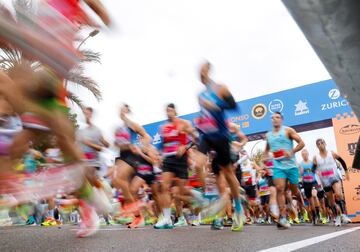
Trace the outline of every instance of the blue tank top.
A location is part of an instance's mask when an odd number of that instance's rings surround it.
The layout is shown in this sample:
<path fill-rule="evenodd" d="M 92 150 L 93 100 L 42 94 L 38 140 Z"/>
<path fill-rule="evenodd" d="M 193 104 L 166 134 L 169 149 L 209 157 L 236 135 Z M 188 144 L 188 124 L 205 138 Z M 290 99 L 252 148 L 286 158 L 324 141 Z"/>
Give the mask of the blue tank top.
<path fill-rule="evenodd" d="M 290 152 L 293 148 L 293 142 L 286 134 L 286 128 L 288 127 L 282 126 L 279 132 L 277 133 L 270 131 L 266 134 L 267 140 L 268 143 L 270 147 L 270 151 L 273 153 L 274 157 L 273 161 L 274 163 L 274 168 L 281 169 L 286 169 L 297 168 L 297 166 L 295 156 L 288 158 L 283 155 L 283 152 L 286 151 Z"/>
<path fill-rule="evenodd" d="M 207 87 L 208 88 L 199 95 L 200 111 L 200 117 L 197 123 L 198 129 L 204 134 L 208 136 L 224 135 L 228 137 L 228 129 L 227 124 L 225 118 L 225 112 L 226 102 L 219 97 L 217 95 L 214 89 L 218 85 L 214 83 L 210 83 Z M 213 103 L 220 109 L 216 110 L 211 110 L 202 106 L 202 101 L 207 101 Z"/>
<path fill-rule="evenodd" d="M 315 182 L 315 174 L 313 170 L 313 163 L 311 160 L 307 165 L 303 160 L 300 164 L 303 169 L 302 179 L 304 183 L 311 183 Z"/>

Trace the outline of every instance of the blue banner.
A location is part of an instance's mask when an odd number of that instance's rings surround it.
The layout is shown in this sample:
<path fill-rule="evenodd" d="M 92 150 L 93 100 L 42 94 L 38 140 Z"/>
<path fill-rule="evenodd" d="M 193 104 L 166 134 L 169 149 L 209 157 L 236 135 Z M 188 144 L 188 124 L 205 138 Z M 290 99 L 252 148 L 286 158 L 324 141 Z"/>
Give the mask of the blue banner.
<path fill-rule="evenodd" d="M 248 135 L 271 130 L 271 115 L 277 111 L 281 112 L 284 116 L 284 124 L 290 126 L 300 125 L 328 119 L 335 118 L 337 114 L 349 113 L 353 112 L 347 100 L 341 96 L 340 92 L 333 80 L 327 80 L 279 92 L 238 102 L 239 111 L 234 111 L 227 113 L 227 118 L 231 121 L 239 125 L 244 133 Z M 154 145 L 158 144 L 160 140 L 158 132 L 159 126 L 165 122 L 161 121 L 144 125 L 145 130 L 152 136 Z M 198 112 L 185 115 L 179 117 L 192 121 L 198 116 Z"/>

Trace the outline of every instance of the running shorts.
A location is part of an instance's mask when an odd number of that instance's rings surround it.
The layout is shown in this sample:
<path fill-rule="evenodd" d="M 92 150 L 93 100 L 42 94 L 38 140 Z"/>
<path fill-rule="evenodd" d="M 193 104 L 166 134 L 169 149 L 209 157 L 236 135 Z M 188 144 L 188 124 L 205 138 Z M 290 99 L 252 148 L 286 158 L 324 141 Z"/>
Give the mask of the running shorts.
<path fill-rule="evenodd" d="M 116 162 L 117 160 L 121 160 L 123 161 L 135 169 L 137 164 L 138 156 L 134 154 L 134 153 L 129 150 L 125 150 L 127 151 L 121 151 L 120 156 L 116 158 Z"/>
<path fill-rule="evenodd" d="M 260 197 L 260 202 L 262 206 L 266 206 L 264 205 L 269 204 L 270 196 L 271 195 L 265 195 Z"/>
<path fill-rule="evenodd" d="M 299 169 L 296 167 L 288 169 L 283 169 L 273 168 L 273 178 L 274 180 L 279 179 L 286 179 L 291 183 L 289 184 L 297 185 L 299 182 L 299 176 L 300 178 Z"/>
<path fill-rule="evenodd" d="M 312 182 L 314 183 L 303 183 L 304 193 L 305 193 L 305 197 L 309 199 L 310 198 L 312 197 L 312 191 L 315 187 L 316 189 L 316 182 Z"/>
<path fill-rule="evenodd" d="M 215 136 L 210 137 L 206 135 L 201 135 L 200 140 L 199 151 L 206 155 L 208 153 L 212 150 L 216 152 L 216 155 L 213 161 L 214 162 L 218 164 L 220 166 L 226 166 L 232 163 L 231 160 L 230 145 L 230 141 L 228 137 L 224 135 L 218 134 Z"/>
<path fill-rule="evenodd" d="M 256 185 L 253 185 L 249 186 L 245 186 L 243 187 L 249 200 L 256 200 L 257 197 L 256 192 Z"/>
<path fill-rule="evenodd" d="M 188 179 L 188 170 L 187 155 L 183 155 L 182 157 L 171 156 L 167 157 L 163 160 L 163 166 L 162 168 L 163 172 L 169 172 L 174 174 L 175 176 L 176 177 L 182 179 Z"/>

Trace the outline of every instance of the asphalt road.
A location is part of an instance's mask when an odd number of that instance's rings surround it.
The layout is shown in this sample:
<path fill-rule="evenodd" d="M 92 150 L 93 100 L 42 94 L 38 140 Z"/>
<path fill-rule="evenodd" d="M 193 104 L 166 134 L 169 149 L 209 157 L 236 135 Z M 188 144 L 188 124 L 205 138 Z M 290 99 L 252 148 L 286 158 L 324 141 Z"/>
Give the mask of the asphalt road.
<path fill-rule="evenodd" d="M 242 233 L 231 232 L 229 228 L 218 231 L 210 230 L 209 226 L 176 228 L 172 230 L 155 230 L 151 227 L 134 230 L 129 230 L 122 226 L 102 227 L 98 233 L 91 237 L 79 239 L 75 237 L 76 226 L 46 227 L 9 227 L 0 229 L 0 252 L 32 251 L 148 251 L 257 251 L 276 247 L 282 245 L 298 242 L 299 251 L 360 251 L 360 225 L 352 224 L 338 228 L 331 226 L 312 226 L 307 224 L 293 227 L 287 230 L 279 230 L 274 226 L 255 225 L 246 227 Z M 317 241 L 321 240 L 320 236 L 351 229 L 358 229 L 343 235 L 305 247 L 306 239 L 313 238 Z M 271 251 L 289 251 L 289 247 L 275 249 Z"/>

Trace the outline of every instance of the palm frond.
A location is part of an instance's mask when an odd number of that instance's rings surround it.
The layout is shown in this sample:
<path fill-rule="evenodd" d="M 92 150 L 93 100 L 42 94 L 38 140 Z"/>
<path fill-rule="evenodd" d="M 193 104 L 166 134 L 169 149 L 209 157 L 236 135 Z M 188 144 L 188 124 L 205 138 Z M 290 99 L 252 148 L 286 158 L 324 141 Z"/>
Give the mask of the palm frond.
<path fill-rule="evenodd" d="M 101 64 L 101 54 L 99 52 L 95 52 L 91 50 L 82 50 L 81 53 L 83 54 L 84 58 L 83 57 L 82 62 L 92 62 L 96 63 Z"/>
<path fill-rule="evenodd" d="M 76 69 L 74 70 L 73 70 L 68 79 L 69 82 L 75 85 L 81 86 L 86 89 L 90 91 L 95 97 L 99 102 L 102 99 L 102 95 L 98 85 L 96 82 L 96 81 L 91 78 L 84 75 L 83 71 L 78 70 L 80 69 Z"/>
<path fill-rule="evenodd" d="M 83 101 L 76 95 L 73 93 L 69 91 L 67 93 L 67 97 L 71 103 L 76 104 L 78 107 L 79 105 L 79 108 L 83 109 L 84 107 Z"/>

